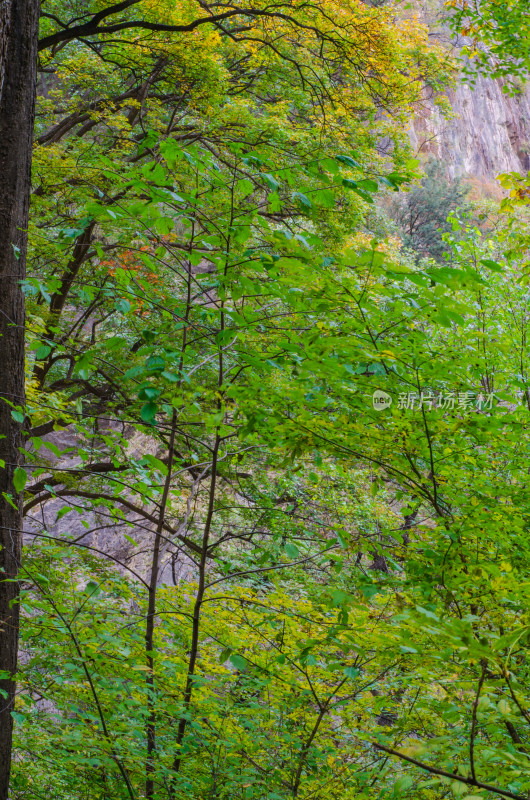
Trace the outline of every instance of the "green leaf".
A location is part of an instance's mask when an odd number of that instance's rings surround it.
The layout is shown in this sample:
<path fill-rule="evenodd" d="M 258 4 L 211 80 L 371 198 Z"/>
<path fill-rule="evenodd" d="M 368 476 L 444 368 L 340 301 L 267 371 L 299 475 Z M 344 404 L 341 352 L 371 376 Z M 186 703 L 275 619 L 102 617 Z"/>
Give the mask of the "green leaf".
<path fill-rule="evenodd" d="M 321 206 L 325 208 L 333 208 L 335 205 L 335 200 L 336 200 L 334 192 L 329 189 L 319 189 L 314 193 L 313 198 L 314 202 Z"/>
<path fill-rule="evenodd" d="M 140 414 L 142 420 L 147 423 L 152 423 L 156 415 L 158 409 L 158 405 L 154 402 L 151 401 L 144 404 L 141 409 Z"/>
<path fill-rule="evenodd" d="M 79 376 L 82 380 L 88 380 L 93 358 L 95 353 L 85 353 L 76 361 L 75 368 L 75 374 Z"/>
<path fill-rule="evenodd" d="M 399 795 L 407 791 L 414 785 L 414 781 L 410 775 L 405 775 L 399 778 L 394 784 L 394 795 Z"/>
<path fill-rule="evenodd" d="M 373 203 L 374 201 L 373 197 L 361 188 L 356 181 L 346 178 L 342 180 L 342 185 L 346 188 L 353 190 L 356 194 L 364 200 L 369 203 Z"/>
<path fill-rule="evenodd" d="M 497 705 L 498 709 L 503 716 L 507 716 L 511 713 L 511 709 L 510 704 L 506 699 L 501 699 Z"/>
<path fill-rule="evenodd" d="M 299 557 L 300 553 L 299 549 L 294 543 L 287 541 L 284 547 L 286 553 L 289 558 L 294 560 Z"/>
<path fill-rule="evenodd" d="M 236 653 L 232 653 L 229 658 L 229 659 L 233 665 L 237 669 L 241 671 L 246 669 L 248 665 L 247 660 L 242 656 Z"/>
<path fill-rule="evenodd" d="M 13 484 L 16 492 L 19 493 L 23 491 L 27 481 L 27 475 L 26 471 L 22 468 L 17 466 L 14 471 L 13 478 Z"/>
<path fill-rule="evenodd" d="M 124 337 L 120 336 L 113 336 L 104 340 L 104 345 L 107 350 L 112 351 L 119 349 L 124 349 L 128 347 L 127 341 Z"/>
<path fill-rule="evenodd" d="M 269 173 L 264 173 L 266 174 L 261 175 L 267 184 L 271 191 L 276 192 L 279 190 L 280 186 L 279 182 Z"/>
<path fill-rule="evenodd" d="M 86 585 L 84 591 L 87 594 L 91 597 L 95 597 L 101 594 L 101 588 L 97 583 L 93 581 L 89 581 Z"/>
<path fill-rule="evenodd" d="M 52 350 L 51 346 L 45 344 L 41 344 L 35 352 L 35 356 L 36 360 L 42 360 L 46 359 L 49 354 L 50 354 Z"/>
<path fill-rule="evenodd" d="M 218 661 L 222 664 L 226 662 L 230 657 L 232 653 L 232 649 L 228 647 L 222 650 L 219 655 Z"/>
<path fill-rule="evenodd" d="M 145 374 L 145 365 L 137 365 L 127 370 L 124 374 L 124 379 L 135 378 Z"/>
<path fill-rule="evenodd" d="M 486 266 L 491 270 L 498 273 L 505 273 L 505 268 L 497 262 L 489 259 L 480 259 L 480 263 Z"/>
<path fill-rule="evenodd" d="M 294 192 L 293 195 L 293 199 L 297 200 L 305 207 L 309 209 L 312 208 L 312 204 L 308 197 L 304 194 L 300 192 Z"/>
<path fill-rule="evenodd" d="M 351 167 L 355 169 L 362 170 L 362 166 L 353 158 L 347 155 L 336 155 L 336 160 Z"/>
<path fill-rule="evenodd" d="M 17 511 L 19 510 L 17 505 L 16 504 L 13 499 L 13 496 L 9 493 L 2 492 L 2 496 L 5 501 L 13 508 Z"/>
<path fill-rule="evenodd" d="M 158 471 L 164 476 L 166 476 L 168 472 L 168 467 L 163 461 L 151 454 L 146 454 L 142 459 L 140 463 L 143 465 L 149 465 L 154 469 Z"/>
<path fill-rule="evenodd" d="M 150 385 L 142 387 L 139 391 L 138 394 L 139 399 L 144 400 L 153 400 L 157 399 L 160 395 L 161 391 L 153 386 Z"/>
<path fill-rule="evenodd" d="M 344 675 L 349 678 L 353 680 L 357 678 L 358 677 L 360 672 L 359 669 L 358 669 L 351 667 L 346 667 L 343 671 Z"/>
<path fill-rule="evenodd" d="M 237 182 L 236 187 L 237 185 L 237 190 L 241 193 L 243 197 L 249 196 L 254 190 L 254 186 L 251 180 L 246 178 Z"/>
<path fill-rule="evenodd" d="M 377 192 L 379 188 L 377 182 L 370 179 L 364 179 L 358 182 L 359 188 L 373 193 Z"/>

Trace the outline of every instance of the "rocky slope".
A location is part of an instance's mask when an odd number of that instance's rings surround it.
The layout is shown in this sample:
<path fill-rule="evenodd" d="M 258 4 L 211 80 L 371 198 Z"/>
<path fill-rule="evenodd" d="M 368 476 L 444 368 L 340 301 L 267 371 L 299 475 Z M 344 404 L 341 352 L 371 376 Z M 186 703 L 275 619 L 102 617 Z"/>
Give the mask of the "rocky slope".
<path fill-rule="evenodd" d="M 423 107 L 419 109 L 410 129 L 411 140 L 419 157 L 432 156 L 439 158 L 446 166 L 449 177 L 468 177 L 486 185 L 492 185 L 497 174 L 504 172 L 527 172 L 530 168 L 530 82 L 526 87 L 520 82 L 521 93 L 514 97 L 503 92 L 503 83 L 477 75 L 475 85 L 471 87 L 459 81 L 459 86 L 446 94 L 455 115 L 453 119 L 444 119 L 432 102 L 426 101 Z M 444 4 L 441 0 L 416 0 L 413 10 L 429 27 L 432 33 L 445 47 L 455 52 L 455 45 L 442 21 Z"/>
<path fill-rule="evenodd" d="M 514 98 L 503 93 L 501 82 L 478 76 L 475 87 L 462 85 L 447 94 L 456 117 L 452 119 L 443 119 L 439 111 L 431 105 L 427 105 L 418 114 L 411 127 L 411 140 L 418 154 L 437 157 L 445 164 L 450 177 L 464 176 L 475 178 L 486 183 L 494 180 L 497 174 L 510 171 L 527 172 L 530 168 L 530 92 L 529 88 Z"/>

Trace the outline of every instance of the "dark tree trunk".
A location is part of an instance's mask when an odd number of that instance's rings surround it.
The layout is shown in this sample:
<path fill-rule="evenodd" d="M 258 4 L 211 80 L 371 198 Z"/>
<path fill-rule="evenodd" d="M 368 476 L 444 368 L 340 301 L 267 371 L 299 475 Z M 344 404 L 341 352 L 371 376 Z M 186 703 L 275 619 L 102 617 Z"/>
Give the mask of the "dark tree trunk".
<path fill-rule="evenodd" d="M 18 591 L 16 579 L 19 570 L 21 547 L 21 497 L 15 492 L 13 484 L 14 471 L 21 459 L 22 434 L 20 423 L 13 419 L 8 401 L 24 406 L 24 300 L 20 282 L 25 276 L 26 250 L 36 75 L 39 0 L 0 0 L 0 324 L 0 621 L 0 760 L 0 800 L 7 800 L 11 761 L 12 721 L 15 687 L 13 677 L 16 670 L 19 614 L 16 600 Z"/>

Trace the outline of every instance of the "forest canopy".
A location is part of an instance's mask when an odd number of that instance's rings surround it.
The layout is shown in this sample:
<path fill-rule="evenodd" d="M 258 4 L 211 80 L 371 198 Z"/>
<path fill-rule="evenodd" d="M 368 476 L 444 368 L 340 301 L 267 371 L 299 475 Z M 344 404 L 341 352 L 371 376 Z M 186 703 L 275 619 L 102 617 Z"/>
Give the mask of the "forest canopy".
<path fill-rule="evenodd" d="M 449 3 L 442 10 L 444 37 L 431 30 L 414 4 L 352 0 L 205 3 L 201 0 L 44 0 L 6 0 L 0 10 L 0 150 L 1 377 L 0 388 L 0 800 L 180 800 L 361 800 L 365 798 L 528 798 L 530 794 L 529 551 L 528 422 L 530 414 L 528 176 L 501 175 L 502 200 L 478 196 L 411 145 L 410 122 L 427 105 L 450 117 L 447 92 L 482 71 L 514 93 L 527 76 L 529 36 L 525 2 Z M 449 29 L 466 41 L 450 47 Z"/>

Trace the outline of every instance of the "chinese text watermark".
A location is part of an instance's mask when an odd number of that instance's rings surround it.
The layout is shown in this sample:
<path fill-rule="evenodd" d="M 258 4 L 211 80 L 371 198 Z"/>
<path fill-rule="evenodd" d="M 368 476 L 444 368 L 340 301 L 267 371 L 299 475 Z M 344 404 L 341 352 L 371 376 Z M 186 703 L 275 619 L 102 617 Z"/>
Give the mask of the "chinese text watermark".
<path fill-rule="evenodd" d="M 468 411 L 473 410 L 482 411 L 491 410 L 496 397 L 493 392 L 487 393 L 468 391 L 461 392 L 451 391 L 442 391 L 436 392 L 426 391 L 424 392 L 407 392 L 399 393 L 397 400 L 397 408 L 401 410 L 422 410 L 431 411 L 435 409 Z M 373 408 L 379 411 L 390 407 L 393 401 L 392 396 L 381 390 L 376 390 L 372 395 Z"/>

